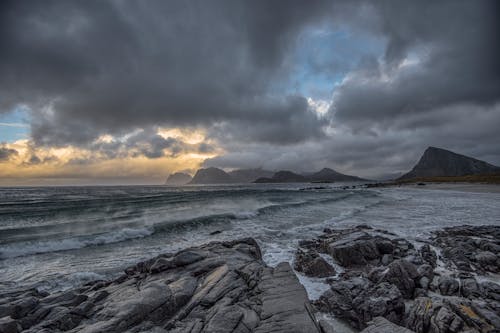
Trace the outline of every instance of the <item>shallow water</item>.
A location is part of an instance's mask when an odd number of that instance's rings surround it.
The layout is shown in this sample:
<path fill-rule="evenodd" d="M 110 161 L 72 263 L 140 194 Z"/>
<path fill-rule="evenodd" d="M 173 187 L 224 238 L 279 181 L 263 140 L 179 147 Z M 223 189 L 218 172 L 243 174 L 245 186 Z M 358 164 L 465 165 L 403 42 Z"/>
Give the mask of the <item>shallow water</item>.
<path fill-rule="evenodd" d="M 311 184 L 286 184 L 282 185 L 254 184 L 248 185 L 180 187 L 153 186 L 103 187 L 0 188 L 0 291 L 13 288 L 32 286 L 47 290 L 60 290 L 92 280 L 115 276 L 126 266 L 149 257 L 214 240 L 255 237 L 262 248 L 265 261 L 270 265 L 292 260 L 298 240 L 312 237 L 321 233 L 324 227 L 340 227 L 364 224 L 387 229 L 413 241 L 435 229 L 453 225 L 470 224 L 500 224 L 500 193 L 473 193 L 405 188 L 359 189 L 342 190 L 337 183 L 322 189 L 311 188 Z M 317 298 L 325 287 L 324 283 L 300 276 L 311 298 Z M 214 231 L 222 232 L 210 235 Z"/>

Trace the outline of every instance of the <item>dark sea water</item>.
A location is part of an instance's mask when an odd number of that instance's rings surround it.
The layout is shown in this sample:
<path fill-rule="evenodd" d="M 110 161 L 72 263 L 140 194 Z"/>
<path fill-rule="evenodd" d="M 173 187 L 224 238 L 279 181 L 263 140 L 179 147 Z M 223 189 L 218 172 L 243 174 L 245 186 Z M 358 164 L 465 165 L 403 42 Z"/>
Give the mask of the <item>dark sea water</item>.
<path fill-rule="evenodd" d="M 163 252 L 168 252 L 214 240 L 255 237 L 261 246 L 267 263 L 272 266 L 282 261 L 291 261 L 299 239 L 310 238 L 321 233 L 324 227 L 336 227 L 366 224 L 387 229 L 413 240 L 443 226 L 466 224 L 500 224 L 500 193 L 470 193 L 409 188 L 361 189 L 340 189 L 338 183 L 319 190 L 308 184 L 278 185 L 254 184 L 248 185 L 181 187 L 153 186 L 103 187 L 0 188 L 0 290 L 33 286 L 47 290 L 60 290 L 92 280 L 115 276 L 128 265 Z M 300 276 L 312 299 L 324 288 Z"/>

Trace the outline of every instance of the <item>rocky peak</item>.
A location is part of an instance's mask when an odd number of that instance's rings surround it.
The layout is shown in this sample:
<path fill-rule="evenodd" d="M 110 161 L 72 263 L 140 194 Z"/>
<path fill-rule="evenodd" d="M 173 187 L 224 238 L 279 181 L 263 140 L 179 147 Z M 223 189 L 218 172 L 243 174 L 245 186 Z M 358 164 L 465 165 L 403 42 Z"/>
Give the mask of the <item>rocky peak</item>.
<path fill-rule="evenodd" d="M 483 161 L 440 148 L 432 147 L 428 147 L 414 168 L 408 173 L 399 178 L 402 179 L 407 179 L 421 177 L 457 176 L 484 174 L 500 172 L 500 168 Z"/>

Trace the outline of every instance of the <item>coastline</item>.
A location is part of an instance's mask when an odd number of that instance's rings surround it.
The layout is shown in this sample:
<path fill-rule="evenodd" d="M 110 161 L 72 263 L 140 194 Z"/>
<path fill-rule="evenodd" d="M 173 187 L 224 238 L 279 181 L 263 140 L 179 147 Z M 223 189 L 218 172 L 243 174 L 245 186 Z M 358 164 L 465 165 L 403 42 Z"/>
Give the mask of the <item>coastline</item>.
<path fill-rule="evenodd" d="M 147 332 L 155 333 L 174 332 L 257 332 L 338 333 L 358 331 L 362 333 L 419 332 L 430 320 L 437 328 L 432 332 L 447 333 L 440 328 L 452 325 L 457 333 L 496 332 L 500 327 L 500 316 L 494 312 L 500 308 L 500 285 L 485 278 L 500 273 L 500 259 L 496 253 L 500 246 L 500 226 L 464 226 L 444 228 L 415 244 L 389 231 L 364 225 L 349 228 L 326 229 L 317 237 L 299 242 L 292 266 L 286 261 L 272 268 L 264 263 L 260 247 L 254 239 L 247 238 L 230 241 L 217 241 L 171 253 L 165 253 L 129 267 L 116 279 L 94 281 L 72 289 L 51 294 L 33 289 L 3 294 L 0 298 L 0 332 L 13 332 Z M 321 279 L 329 287 L 317 300 L 311 300 L 299 276 Z M 350 328 L 339 330 L 339 323 L 348 324 Z"/>
<path fill-rule="evenodd" d="M 408 187 L 426 190 L 440 190 L 455 191 L 477 193 L 500 193 L 500 184 L 476 183 L 459 182 L 455 183 L 445 182 L 433 182 L 429 183 L 424 183 L 424 186 L 416 184 L 404 184 L 400 187 Z M 397 185 L 394 186 L 397 187 Z"/>

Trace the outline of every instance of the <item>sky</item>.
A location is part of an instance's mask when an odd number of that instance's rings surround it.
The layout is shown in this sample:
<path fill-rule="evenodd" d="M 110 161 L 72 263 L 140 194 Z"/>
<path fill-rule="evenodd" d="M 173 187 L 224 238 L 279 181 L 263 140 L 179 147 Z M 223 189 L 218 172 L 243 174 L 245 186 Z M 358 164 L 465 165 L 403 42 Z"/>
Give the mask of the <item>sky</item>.
<path fill-rule="evenodd" d="M 341 172 L 374 179 L 392 178 L 411 169 L 427 146 L 437 146 L 500 165 L 500 44 L 498 40 L 500 3 L 496 1 L 355 1 L 292 0 L 130 1 L 2 1 L 0 5 L 0 185 L 141 184 L 162 184 L 169 173 L 180 171 L 194 173 L 199 167 L 284 169 L 305 172 L 331 167 Z"/>

